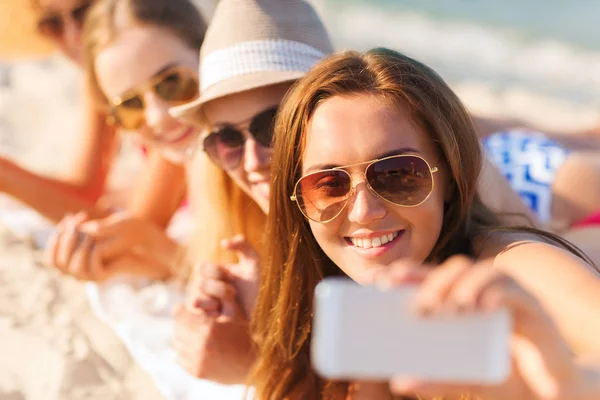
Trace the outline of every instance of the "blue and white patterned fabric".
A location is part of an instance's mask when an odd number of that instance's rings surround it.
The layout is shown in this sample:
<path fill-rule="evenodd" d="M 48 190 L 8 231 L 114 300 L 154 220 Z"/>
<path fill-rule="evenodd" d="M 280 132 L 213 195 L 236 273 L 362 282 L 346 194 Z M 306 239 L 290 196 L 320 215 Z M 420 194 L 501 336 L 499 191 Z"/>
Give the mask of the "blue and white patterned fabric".
<path fill-rule="evenodd" d="M 556 142 L 547 138 L 543 133 L 524 130 L 511 130 L 494 134 L 482 140 L 487 156 L 508 180 L 511 186 L 534 212 L 542 223 L 547 223 L 551 220 L 552 187 L 557 171 L 566 159 L 568 151 Z"/>

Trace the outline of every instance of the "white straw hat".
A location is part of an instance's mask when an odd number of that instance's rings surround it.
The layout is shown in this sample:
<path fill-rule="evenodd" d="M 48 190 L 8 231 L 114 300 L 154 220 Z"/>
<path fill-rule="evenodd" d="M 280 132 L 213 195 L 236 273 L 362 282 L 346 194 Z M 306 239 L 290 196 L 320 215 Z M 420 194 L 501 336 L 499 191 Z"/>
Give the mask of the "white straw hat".
<path fill-rule="evenodd" d="M 0 0 L 0 60 L 7 60 L 22 57 L 35 57 L 47 55 L 56 50 L 50 42 L 39 35 L 37 31 L 36 25 L 39 14 L 33 4 L 33 0 Z"/>
<path fill-rule="evenodd" d="M 200 83 L 199 98 L 187 104 L 169 110 L 174 117 L 191 120 L 201 105 L 211 100 L 252 89 L 296 80 L 304 76 L 307 71 L 322 58 L 333 51 L 329 37 L 321 20 L 312 6 L 304 0 L 221 0 L 216 9 L 207 31 L 200 53 L 199 79 Z"/>

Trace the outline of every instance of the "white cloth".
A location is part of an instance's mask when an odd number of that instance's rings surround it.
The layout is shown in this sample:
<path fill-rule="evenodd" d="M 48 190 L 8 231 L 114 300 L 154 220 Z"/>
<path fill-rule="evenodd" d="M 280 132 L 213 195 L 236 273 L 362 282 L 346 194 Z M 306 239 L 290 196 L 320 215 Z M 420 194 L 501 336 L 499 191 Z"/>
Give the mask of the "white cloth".
<path fill-rule="evenodd" d="M 262 72 L 283 71 L 291 71 L 306 72 L 325 56 L 324 52 L 304 43 L 288 40 L 257 40 L 238 43 L 225 48 L 214 51 L 202 61 L 200 83 L 202 92 L 214 85 L 225 80 L 238 76 Z"/>
<path fill-rule="evenodd" d="M 102 284 L 88 283 L 86 288 L 92 309 L 97 316 L 111 327 L 122 340 L 132 356 L 144 370 L 148 373 L 167 400 L 182 400 L 211 399 L 236 400 L 244 398 L 245 387 L 241 385 L 228 386 L 194 378 L 176 363 L 174 351 L 171 346 L 174 324 L 170 311 L 175 304 L 182 300 L 182 295 L 175 286 L 161 283 L 152 283 L 144 279 L 134 278 L 123 278 Z"/>

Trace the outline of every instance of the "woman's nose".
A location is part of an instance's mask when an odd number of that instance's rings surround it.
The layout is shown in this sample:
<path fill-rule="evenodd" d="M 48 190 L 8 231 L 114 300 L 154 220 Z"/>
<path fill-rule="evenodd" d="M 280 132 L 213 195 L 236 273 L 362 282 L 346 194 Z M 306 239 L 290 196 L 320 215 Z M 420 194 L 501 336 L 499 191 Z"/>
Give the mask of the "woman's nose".
<path fill-rule="evenodd" d="M 354 195 L 348 206 L 348 219 L 352 222 L 362 225 L 367 225 L 375 220 L 383 218 L 386 214 L 386 209 L 381 198 L 372 192 L 367 185 L 366 181 L 363 179 L 362 181 L 357 183 L 354 189 Z M 356 179 L 354 176 L 352 180 Z"/>
<path fill-rule="evenodd" d="M 153 131 L 155 136 L 159 135 L 167 129 L 172 120 L 172 118 L 168 112 L 170 105 L 159 96 L 152 92 L 149 92 L 144 95 L 144 113 L 146 125 Z"/>
<path fill-rule="evenodd" d="M 244 164 L 244 169 L 248 172 L 253 172 L 265 170 L 270 168 L 271 158 L 271 149 L 263 146 L 252 138 L 248 138 L 245 145 Z"/>

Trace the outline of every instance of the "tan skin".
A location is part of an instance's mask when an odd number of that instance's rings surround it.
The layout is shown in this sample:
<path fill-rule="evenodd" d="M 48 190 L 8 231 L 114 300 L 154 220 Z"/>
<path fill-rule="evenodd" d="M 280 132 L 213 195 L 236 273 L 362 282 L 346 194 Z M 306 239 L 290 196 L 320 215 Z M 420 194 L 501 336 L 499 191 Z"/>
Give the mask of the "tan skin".
<path fill-rule="evenodd" d="M 513 355 L 517 366 L 508 382 L 492 387 L 456 386 L 410 380 L 403 376 L 395 380 L 393 388 L 397 393 L 412 394 L 416 391 L 425 395 L 448 394 L 450 399 L 457 399 L 460 393 L 470 392 L 484 399 L 533 399 L 586 398 L 582 393 L 593 394 L 593 381 L 577 357 L 596 354 L 600 348 L 597 338 L 600 328 L 591 316 L 600 305 L 600 282 L 590 266 L 575 256 L 532 235 L 499 234 L 480 244 L 481 256 L 476 262 L 460 257 L 450 258 L 435 268 L 420 266 L 433 247 L 431 232 L 439 232 L 448 171 L 440 164 L 440 171 L 433 175 L 436 183 L 433 193 L 425 203 L 412 209 L 395 206 L 381 199 L 366 188 L 358 166 L 347 167 L 355 180 L 356 191 L 346 207 L 336 219 L 326 224 L 310 222 L 312 233 L 323 250 L 336 265 L 352 278 L 362 284 L 382 282 L 389 287 L 412 281 L 422 281 L 422 286 L 417 301 L 417 309 L 426 313 L 461 312 L 507 306 L 512 312 L 516 322 Z M 309 124 L 303 162 L 303 172 L 322 164 L 344 166 L 371 160 L 384 153 L 410 147 L 428 160 L 436 160 L 432 143 L 427 134 L 414 124 L 402 109 L 368 95 L 330 98 L 317 107 Z M 346 238 L 376 237 L 391 230 L 403 232 L 381 252 L 378 248 L 359 248 L 363 245 L 349 244 Z M 387 384 L 355 383 L 352 398 L 390 398 Z M 363 134 L 364 125 L 371 128 L 369 137 Z M 338 145 L 340 138 L 345 138 L 344 147 Z M 555 296 L 560 291 L 565 296 Z"/>
<path fill-rule="evenodd" d="M 179 362 L 188 372 L 197 377 L 224 383 L 244 383 L 248 371 L 254 360 L 254 353 L 248 335 L 248 323 L 256 295 L 260 259 L 253 248 L 241 237 L 235 237 L 222 243 L 223 247 L 237 254 L 240 263 L 231 265 L 201 265 L 192 276 L 188 285 L 186 307 L 178 307 L 175 312 L 175 332 L 174 347 L 177 353 Z M 247 121 L 260 112 L 279 104 L 290 84 L 283 84 L 264 88 L 255 89 L 213 100 L 203 106 L 203 112 L 213 129 L 225 124 L 232 124 L 243 130 L 248 125 L 240 122 Z M 262 146 L 249 136 L 245 146 L 244 158 L 238 167 L 228 172 L 229 176 L 245 191 L 251 196 L 264 211 L 268 213 L 268 189 L 263 183 L 270 176 L 271 150 Z M 213 357 L 216 352 L 220 357 Z"/>
<path fill-rule="evenodd" d="M 143 99 L 144 125 L 136 131 L 139 138 L 151 148 L 150 164 L 140 183 L 146 189 L 133 199 L 134 208 L 125 213 L 113 214 L 103 219 L 92 221 L 83 213 L 65 218 L 59 226 L 56 234 L 51 238 L 46 251 L 47 262 L 62 271 L 82 280 L 102 281 L 120 273 L 127 273 L 161 279 L 171 277 L 182 248 L 165 234 L 164 228 L 179 205 L 185 193 L 184 146 L 193 144 L 195 129 L 173 119 L 167 111 L 173 105 L 161 97 L 147 84 L 171 66 L 177 66 L 194 75 L 197 68 L 197 54 L 185 42 L 164 28 L 140 25 L 133 22 L 118 37 L 99 52 L 95 61 L 95 68 L 101 90 L 108 99 L 120 98 L 124 93 L 135 93 Z M 181 140 L 166 142 L 162 139 L 181 138 Z"/>
<path fill-rule="evenodd" d="M 206 329 L 206 318 L 192 318 L 189 314 L 197 313 L 213 315 L 227 303 L 236 298 L 249 316 L 256 293 L 256 279 L 259 263 L 254 251 L 242 243 L 231 248 L 231 243 L 226 243 L 226 248 L 237 251 L 240 256 L 240 264 L 232 266 L 208 266 L 204 268 L 198 268 L 192 278 L 187 291 L 187 309 L 179 308 L 175 314 L 177 339 L 175 348 L 178 352 L 180 363 L 194 376 L 226 382 L 244 383 L 247 370 L 221 368 L 209 363 L 237 363 L 241 365 L 250 365 L 252 355 L 245 346 L 234 346 L 225 342 L 223 334 L 218 332 L 216 316 L 211 319 L 212 329 Z M 261 111 L 279 103 L 289 86 L 285 84 L 274 87 L 260 88 L 212 100 L 203 106 L 203 112 L 212 125 L 217 126 L 224 123 L 235 124 L 247 120 Z M 264 193 L 269 191 L 261 187 L 261 182 L 253 186 L 252 182 L 260 182 L 267 174 L 270 167 L 269 150 L 263 148 L 252 139 L 248 139 L 245 157 L 239 168 L 228 172 L 232 179 L 256 201 L 264 211 L 268 213 L 268 202 Z M 528 210 L 495 169 L 487 163 L 481 183 L 482 193 L 486 193 L 486 200 L 493 208 L 501 210 L 512 210 L 518 213 L 528 214 Z M 223 357 L 208 357 L 209 353 L 203 350 L 209 347 L 219 347 L 224 349 Z M 246 326 L 241 319 L 238 325 L 229 324 L 228 329 L 236 329 L 244 335 Z M 494 196 L 488 195 L 491 184 L 496 187 L 507 188 Z M 229 371 L 221 375 L 210 373 L 213 371 Z M 515 217 L 518 222 L 525 223 L 523 217 Z M 185 338 L 194 338 L 192 342 L 186 344 Z M 199 350 L 193 352 L 189 351 L 190 346 Z M 231 296 L 232 291 L 238 296 Z"/>
<path fill-rule="evenodd" d="M 97 109 L 89 93 L 84 93 L 84 127 L 73 148 L 78 149 L 77 153 L 65 158 L 71 161 L 68 174 L 57 179 L 32 172 L 7 159 L 0 158 L 0 191 L 16 199 L 37 211 L 52 221 L 57 222 L 68 214 L 84 210 L 89 217 L 100 217 L 108 215 L 113 204 L 98 204 L 104 193 L 106 180 L 118 145 L 117 128 L 106 123 L 106 115 Z M 129 207 L 132 213 L 140 218 L 154 221 L 159 227 L 165 227 L 182 200 L 185 192 L 185 176 L 183 167 L 167 160 L 158 153 L 152 153 L 148 160 L 148 168 L 144 178 L 130 194 L 130 204 L 120 204 L 121 207 Z M 65 18 L 65 35 L 54 40 L 56 45 L 65 56 L 80 66 L 81 38 L 81 31 L 71 19 Z M 81 0 L 39 0 L 39 7 L 42 13 L 46 12 L 67 14 L 75 7 L 81 5 Z"/>

